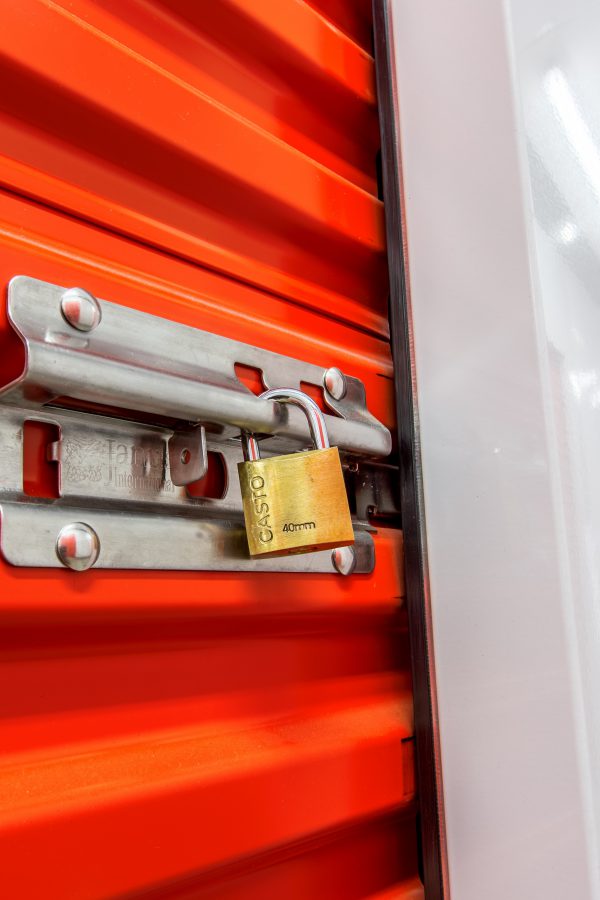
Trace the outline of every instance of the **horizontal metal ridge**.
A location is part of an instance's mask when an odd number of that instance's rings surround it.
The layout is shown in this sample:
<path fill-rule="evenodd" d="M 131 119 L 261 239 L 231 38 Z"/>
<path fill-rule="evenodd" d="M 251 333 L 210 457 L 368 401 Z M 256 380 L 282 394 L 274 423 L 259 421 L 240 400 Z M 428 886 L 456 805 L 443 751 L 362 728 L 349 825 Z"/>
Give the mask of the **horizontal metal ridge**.
<path fill-rule="evenodd" d="M 236 438 L 241 429 L 268 435 L 281 436 L 305 447 L 308 443 L 306 421 L 301 411 L 257 397 L 236 378 L 235 363 L 260 369 L 266 387 L 300 387 L 300 382 L 321 385 L 327 369 L 101 300 L 101 322 L 92 332 L 84 333 L 72 328 L 61 315 L 61 299 L 65 288 L 20 275 L 9 283 L 8 318 L 26 345 L 26 365 L 23 374 L 0 392 L 0 402 L 36 409 L 65 398 L 214 426 L 211 435 L 214 440 Z M 391 450 L 391 433 L 367 411 L 364 387 L 359 380 L 346 375 L 346 395 L 337 401 L 325 392 L 325 401 L 335 414 L 325 416 L 331 443 L 346 451 L 367 456 L 387 456 Z M 266 443 L 279 451 L 287 445 L 279 441 Z"/>
<path fill-rule="evenodd" d="M 221 571 L 304 573 L 336 573 L 331 550 L 267 559 L 253 559 L 248 555 L 245 529 L 240 521 L 146 514 L 120 509 L 113 512 L 66 505 L 2 501 L 0 509 L 2 521 L 0 548 L 4 558 L 14 566 L 62 568 L 56 548 L 57 535 L 72 522 L 81 520 L 98 535 L 100 549 L 95 568 L 122 569 L 202 570 Z M 356 574 L 372 572 L 374 565 L 374 547 L 372 535 L 356 529 L 353 550 Z"/>
<path fill-rule="evenodd" d="M 25 0 L 7 7 L 0 39 L 0 69 L 4 81 L 19 88 L 5 91 L 0 160 L 0 176 L 5 185 L 72 216 L 268 291 L 387 336 L 384 208 L 377 194 L 376 161 L 379 139 L 373 95 L 373 58 L 307 3 L 283 0 L 246 4 L 232 0 L 213 0 L 210 17 L 202 13 L 205 5 L 186 2 L 121 3 L 51 3 Z M 67 67 L 55 64 L 61 56 L 70 59 Z"/>
<path fill-rule="evenodd" d="M 77 895 L 84 866 L 57 868 L 52 859 L 61 860 L 59 848 L 76 843 L 79 855 L 89 856 L 91 872 L 98 849 L 94 835 L 102 834 L 103 853 L 110 855 L 121 842 L 127 847 L 128 867 L 103 866 L 88 885 L 88 897 L 108 896 L 225 863 L 236 858 L 346 824 L 349 820 L 348 779 L 352 779 L 352 816 L 355 820 L 410 805 L 415 795 L 412 780 L 404 781 L 404 738 L 410 736 L 410 694 L 400 698 L 383 696 L 336 712 L 268 721 L 230 720 L 227 732 L 218 732 L 222 725 L 208 722 L 204 728 L 173 728 L 162 734 L 148 732 L 135 742 L 84 745 L 76 749 L 64 747 L 59 757 L 20 759 L 0 771 L 0 788 L 7 788 L 0 812 L 9 878 L 11 853 L 20 854 L 23 841 L 28 841 L 31 854 L 46 861 L 54 892 L 44 896 Z M 252 829 L 237 823 L 240 808 L 264 810 Z M 180 829 L 176 823 L 190 817 L 203 824 L 201 840 L 196 829 Z M 40 874 L 33 866 L 21 884 L 32 893 Z M 314 784 L 321 784 L 319 802 L 314 802 Z M 287 800 L 285 817 L 277 810 Z"/>

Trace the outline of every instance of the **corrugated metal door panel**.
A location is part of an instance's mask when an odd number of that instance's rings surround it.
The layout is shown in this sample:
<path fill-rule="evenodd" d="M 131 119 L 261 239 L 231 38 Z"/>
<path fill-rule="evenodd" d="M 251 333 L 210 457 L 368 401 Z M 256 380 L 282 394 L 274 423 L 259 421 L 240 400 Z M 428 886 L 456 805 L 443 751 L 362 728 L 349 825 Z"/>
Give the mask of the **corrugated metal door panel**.
<path fill-rule="evenodd" d="M 199 897 L 228 898 L 422 898 L 417 872 L 411 687 L 403 596 L 401 532 L 389 527 L 376 534 L 377 566 L 373 575 L 350 578 L 206 573 L 27 570 L 0 564 L 1 683 L 0 840 L 4 893 L 15 898 Z M 320 364 L 337 365 L 365 381 L 370 409 L 393 429 L 392 369 L 386 325 L 381 207 L 375 189 L 376 130 L 368 4 L 361 0 L 255 2 L 215 0 L 201 17 L 194 2 L 24 2 L 7 6 L 0 42 L 0 65 L 7 88 L 0 99 L 0 283 L 20 272 L 59 284 L 81 284 L 98 296 Z M 7 351 L 0 359 L 2 376 L 9 377 L 19 356 Z M 2 348 L 13 349 L 4 310 L 0 322 Z"/>
<path fill-rule="evenodd" d="M 150 3 L 144 0 L 62 3 L 23 0 L 5 7 L 0 38 L 0 69 L 5 87 L 0 100 L 0 181 L 86 218 L 235 276 L 270 291 L 330 312 L 380 334 L 387 334 L 383 210 L 376 194 L 376 156 L 378 141 L 372 57 L 307 3 L 296 0 L 212 0 L 210 10 L 189 0 Z"/>
<path fill-rule="evenodd" d="M 309 0 L 310 5 L 316 9 L 328 19 L 330 23 L 350 37 L 364 50 L 368 53 L 372 52 L 373 46 L 372 7 L 371 0 L 355 0 L 355 2 L 347 2 L 347 0 Z"/>

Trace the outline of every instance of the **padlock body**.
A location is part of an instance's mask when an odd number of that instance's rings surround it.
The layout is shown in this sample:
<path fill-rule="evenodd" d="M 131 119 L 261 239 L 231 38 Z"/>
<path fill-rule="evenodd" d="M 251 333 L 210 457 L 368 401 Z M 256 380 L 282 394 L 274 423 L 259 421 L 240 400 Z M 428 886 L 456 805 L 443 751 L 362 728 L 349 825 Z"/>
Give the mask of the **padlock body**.
<path fill-rule="evenodd" d="M 353 544 L 354 536 L 338 450 L 334 447 L 323 450 L 313 450 L 242 463 L 238 465 L 246 528 L 250 555 L 267 557 L 320 550 Z"/>

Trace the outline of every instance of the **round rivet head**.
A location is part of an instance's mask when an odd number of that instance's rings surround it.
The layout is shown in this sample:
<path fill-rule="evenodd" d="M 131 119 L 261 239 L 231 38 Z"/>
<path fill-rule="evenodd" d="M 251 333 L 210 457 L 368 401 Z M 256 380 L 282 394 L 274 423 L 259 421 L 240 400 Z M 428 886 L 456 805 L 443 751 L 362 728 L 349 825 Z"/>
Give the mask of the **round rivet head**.
<path fill-rule="evenodd" d="M 56 550 L 59 560 L 67 567 L 75 571 L 83 571 L 92 567 L 97 560 L 100 550 L 100 542 L 97 534 L 92 528 L 84 523 L 75 522 L 62 527 L 57 539 Z"/>
<path fill-rule="evenodd" d="M 67 323 L 77 330 L 84 332 L 89 332 L 95 329 L 101 321 L 101 308 L 95 297 L 81 288 L 71 288 L 63 293 L 61 300 L 61 312 Z"/>
<path fill-rule="evenodd" d="M 331 367 L 324 373 L 324 385 L 327 391 L 334 400 L 341 400 L 345 396 L 347 388 L 346 379 L 343 373 L 337 367 Z"/>
<path fill-rule="evenodd" d="M 352 574 L 356 567 L 356 554 L 354 548 L 350 546 L 337 548 L 332 551 L 332 558 L 333 566 L 339 574 L 346 576 Z"/>

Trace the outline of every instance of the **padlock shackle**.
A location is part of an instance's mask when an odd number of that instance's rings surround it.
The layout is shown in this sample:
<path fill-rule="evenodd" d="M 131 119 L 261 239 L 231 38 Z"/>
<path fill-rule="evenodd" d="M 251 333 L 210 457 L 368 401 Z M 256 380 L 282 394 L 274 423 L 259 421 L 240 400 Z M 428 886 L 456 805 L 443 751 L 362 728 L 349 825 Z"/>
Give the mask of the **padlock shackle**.
<path fill-rule="evenodd" d="M 324 450 L 329 448 L 330 444 L 323 414 L 316 403 L 307 395 L 300 390 L 289 388 L 275 388 L 264 392 L 259 395 L 260 399 L 269 399 L 284 403 L 288 403 L 298 406 L 304 413 L 307 419 L 314 447 L 318 450 Z M 258 442 L 254 436 L 247 432 L 242 432 L 242 444 L 245 461 L 255 461 L 260 459 L 260 451 Z"/>

